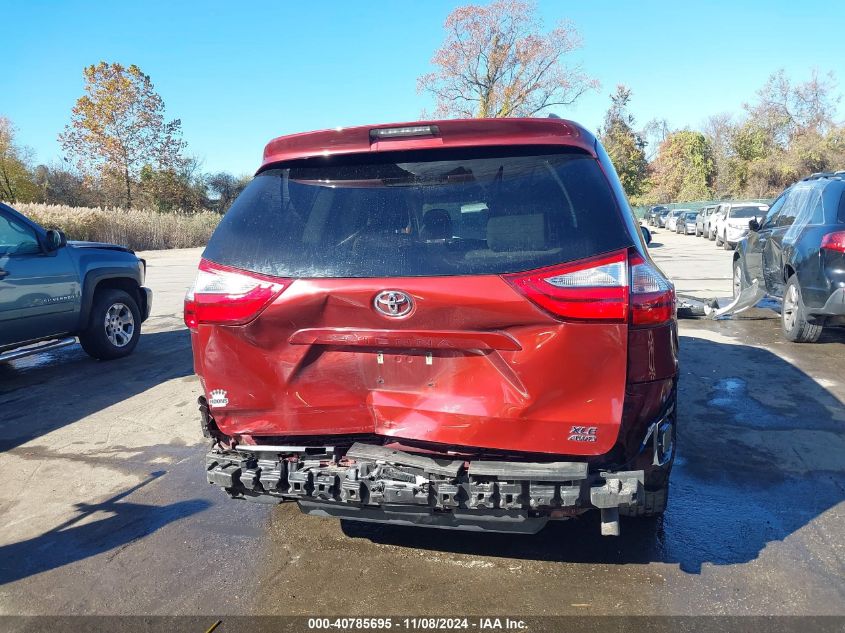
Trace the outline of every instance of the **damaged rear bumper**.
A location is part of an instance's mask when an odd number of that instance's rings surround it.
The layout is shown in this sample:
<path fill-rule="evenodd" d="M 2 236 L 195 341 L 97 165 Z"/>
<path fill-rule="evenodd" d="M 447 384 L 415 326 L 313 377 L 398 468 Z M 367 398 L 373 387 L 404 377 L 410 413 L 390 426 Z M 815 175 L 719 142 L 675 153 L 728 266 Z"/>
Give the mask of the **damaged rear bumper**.
<path fill-rule="evenodd" d="M 644 471 L 590 472 L 585 462 L 556 462 L 542 463 L 450 460 L 403 452 L 377 445 L 354 443 L 341 457 L 333 447 L 243 445 L 206 454 L 207 482 L 224 488 L 231 497 L 270 503 L 294 499 L 306 514 L 360 521 L 478 531 L 536 533 L 551 519 L 565 519 L 596 508 L 602 511 L 602 533 L 617 535 L 619 509 L 637 505 L 643 494 Z"/>

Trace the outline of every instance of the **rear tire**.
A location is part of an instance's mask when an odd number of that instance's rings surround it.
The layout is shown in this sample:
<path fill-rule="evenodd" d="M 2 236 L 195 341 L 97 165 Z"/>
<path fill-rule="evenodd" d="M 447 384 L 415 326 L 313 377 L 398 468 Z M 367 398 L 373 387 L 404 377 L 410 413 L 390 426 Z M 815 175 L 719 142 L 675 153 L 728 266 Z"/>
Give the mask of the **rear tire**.
<path fill-rule="evenodd" d="M 735 250 L 733 248 L 727 240 L 724 240 L 723 242 L 723 246 L 724 250 L 729 251 Z"/>
<path fill-rule="evenodd" d="M 96 292 L 89 317 L 88 327 L 79 336 L 80 343 L 86 353 L 99 360 L 112 360 L 128 356 L 137 345 L 140 335 L 141 316 L 136 300 L 125 291 L 116 289 L 106 289 Z"/>
<path fill-rule="evenodd" d="M 818 341 L 823 329 L 823 325 L 810 323 L 806 317 L 806 310 L 801 295 L 800 286 L 796 275 L 792 275 L 789 279 L 784 294 L 781 315 L 781 322 L 783 333 L 788 340 L 801 343 L 813 343 Z"/>
<path fill-rule="evenodd" d="M 718 234 L 716 234 L 715 239 L 715 243 L 716 247 L 719 247 L 723 245 L 723 243 Z"/>

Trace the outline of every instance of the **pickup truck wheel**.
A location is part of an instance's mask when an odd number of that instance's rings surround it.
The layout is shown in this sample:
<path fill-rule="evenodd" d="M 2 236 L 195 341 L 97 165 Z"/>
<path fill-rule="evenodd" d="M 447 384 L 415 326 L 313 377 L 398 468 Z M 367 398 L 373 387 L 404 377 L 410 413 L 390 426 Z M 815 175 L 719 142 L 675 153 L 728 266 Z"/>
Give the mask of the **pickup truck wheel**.
<path fill-rule="evenodd" d="M 823 325 L 809 323 L 806 317 L 806 311 L 801 297 L 800 286 L 796 275 L 792 275 L 789 279 L 784 294 L 781 312 L 782 329 L 787 339 L 794 342 L 817 342 L 823 330 Z"/>
<path fill-rule="evenodd" d="M 140 336 L 140 311 L 134 298 L 122 290 L 109 289 L 96 293 L 90 315 L 88 328 L 78 336 L 83 349 L 91 356 L 100 360 L 110 360 L 125 357 L 133 351 Z"/>

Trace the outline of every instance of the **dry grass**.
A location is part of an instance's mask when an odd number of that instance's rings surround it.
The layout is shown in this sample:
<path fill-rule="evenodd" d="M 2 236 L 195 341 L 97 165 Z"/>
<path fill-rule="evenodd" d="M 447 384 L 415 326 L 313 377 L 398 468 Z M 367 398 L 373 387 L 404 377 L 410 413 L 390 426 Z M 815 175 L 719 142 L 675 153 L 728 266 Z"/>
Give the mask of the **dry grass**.
<path fill-rule="evenodd" d="M 183 248 L 205 245 L 222 216 L 212 212 L 184 213 L 165 213 L 152 210 L 134 210 L 128 211 L 117 208 L 91 208 L 25 203 L 14 205 L 17 210 L 46 228 L 57 228 L 65 232 L 69 239 L 107 242 L 125 245 L 135 250 Z"/>

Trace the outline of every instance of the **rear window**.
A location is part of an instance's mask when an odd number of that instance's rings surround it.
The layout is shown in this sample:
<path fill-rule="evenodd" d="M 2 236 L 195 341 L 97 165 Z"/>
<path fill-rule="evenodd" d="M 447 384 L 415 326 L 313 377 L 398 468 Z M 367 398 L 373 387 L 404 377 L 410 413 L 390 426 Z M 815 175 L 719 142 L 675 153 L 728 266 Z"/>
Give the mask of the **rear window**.
<path fill-rule="evenodd" d="M 287 277 L 394 277 L 508 273 L 537 268 L 626 247 L 632 244 L 606 179 L 596 160 L 582 153 L 566 152 L 520 155 L 512 148 L 506 156 L 489 152 L 408 152 L 297 161 L 259 173 L 235 202 L 208 243 L 204 256 L 211 261 L 265 274 Z"/>

